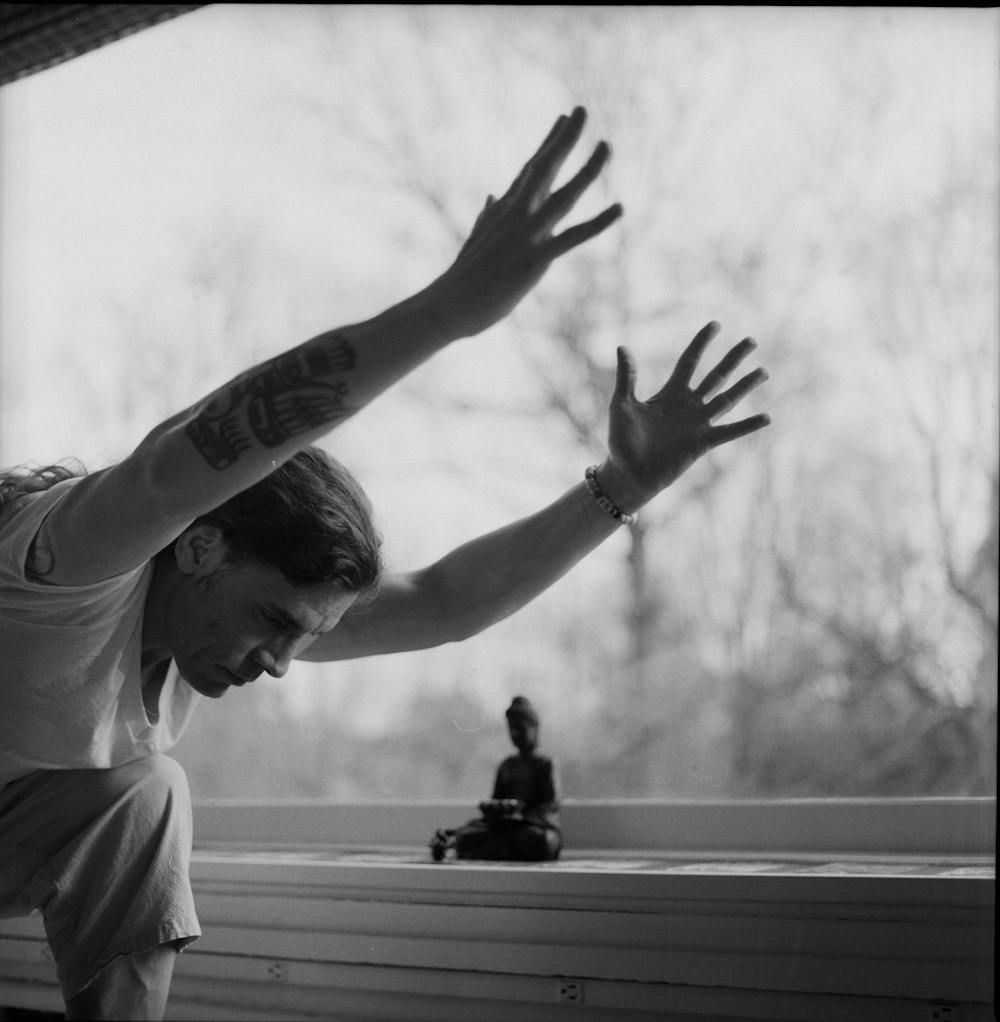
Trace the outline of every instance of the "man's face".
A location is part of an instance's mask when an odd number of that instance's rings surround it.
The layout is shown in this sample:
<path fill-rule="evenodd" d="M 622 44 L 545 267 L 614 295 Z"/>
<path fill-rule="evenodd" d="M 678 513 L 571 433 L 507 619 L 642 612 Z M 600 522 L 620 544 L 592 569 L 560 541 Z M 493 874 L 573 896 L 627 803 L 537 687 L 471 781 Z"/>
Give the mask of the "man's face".
<path fill-rule="evenodd" d="M 170 651 L 182 676 L 196 691 L 211 698 L 221 697 L 232 686 L 241 686 L 265 673 L 282 678 L 294 657 L 306 649 L 322 633 L 332 630 L 357 596 L 331 586 L 296 587 L 287 581 L 276 568 L 256 563 L 224 564 L 209 572 L 188 573 L 171 600 L 166 624 Z"/>

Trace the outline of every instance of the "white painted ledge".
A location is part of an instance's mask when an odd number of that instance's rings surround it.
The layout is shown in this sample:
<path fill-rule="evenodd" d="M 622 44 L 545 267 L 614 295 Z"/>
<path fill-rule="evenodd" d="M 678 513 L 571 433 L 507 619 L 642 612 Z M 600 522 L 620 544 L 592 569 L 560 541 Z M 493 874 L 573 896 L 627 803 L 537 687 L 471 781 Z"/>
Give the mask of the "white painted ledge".
<path fill-rule="evenodd" d="M 201 803 L 196 806 L 196 850 L 192 875 L 205 936 L 180 958 L 168 1016 L 175 1019 L 486 1020 L 521 1020 L 793 1019 L 799 1022 L 925 1020 L 934 1001 L 957 1007 L 963 1022 L 992 1018 L 995 804 L 991 799 L 906 801 L 743 803 L 570 803 L 562 812 L 568 849 L 557 864 L 431 863 L 425 843 L 437 827 L 459 823 L 474 813 L 465 803 Z M 0 922 L 0 1003 L 58 1007 L 36 920 Z"/>
<path fill-rule="evenodd" d="M 830 854 L 852 853 L 878 855 L 917 854 L 992 855 L 995 851 L 996 801 L 988 798 L 929 798 L 915 799 L 688 801 L 619 800 L 615 801 L 564 801 L 561 814 L 566 846 L 570 849 L 672 852 L 772 852 Z M 452 801 L 350 802 L 204 800 L 196 804 L 196 841 L 206 843 L 307 844 L 384 847 L 424 847 L 435 828 L 464 821 L 477 813 L 473 805 Z"/>

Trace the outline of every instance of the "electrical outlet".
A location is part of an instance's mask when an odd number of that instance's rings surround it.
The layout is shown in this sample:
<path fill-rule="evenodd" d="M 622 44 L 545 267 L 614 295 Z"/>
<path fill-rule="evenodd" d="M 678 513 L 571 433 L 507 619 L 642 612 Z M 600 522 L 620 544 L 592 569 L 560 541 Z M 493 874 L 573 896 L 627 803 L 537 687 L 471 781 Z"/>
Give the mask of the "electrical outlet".
<path fill-rule="evenodd" d="M 928 1022 L 961 1022 L 959 1005 L 950 1003 L 940 1002 L 933 1002 L 928 1007 Z"/>
<path fill-rule="evenodd" d="M 557 994 L 556 999 L 558 1003 L 571 1004 L 583 1004 L 583 984 L 579 981 L 571 981 L 561 980 L 557 987 Z"/>
<path fill-rule="evenodd" d="M 287 966 L 285 962 L 281 961 L 273 961 L 268 963 L 267 970 L 267 979 L 272 982 L 276 982 L 283 983 L 287 981 Z"/>

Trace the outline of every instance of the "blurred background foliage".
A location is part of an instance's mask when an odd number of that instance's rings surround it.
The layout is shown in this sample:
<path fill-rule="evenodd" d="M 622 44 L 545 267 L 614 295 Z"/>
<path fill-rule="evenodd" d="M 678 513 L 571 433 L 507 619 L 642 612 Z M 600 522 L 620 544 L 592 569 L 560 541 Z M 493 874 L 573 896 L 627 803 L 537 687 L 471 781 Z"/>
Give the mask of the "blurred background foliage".
<path fill-rule="evenodd" d="M 996 793 L 998 543 L 998 152 L 995 12 L 951 9 L 352 5 L 213 5 L 155 30 L 167 50 L 221 39 L 255 67 L 240 85 L 240 135 L 292 169 L 253 192 L 224 159 L 198 165 L 221 181 L 207 213 L 176 212 L 176 246 L 159 274 L 104 293 L 103 377 L 95 378 L 92 349 L 68 337 L 54 356 L 75 377 L 92 448 L 106 458 L 237 369 L 323 328 L 368 316 L 426 283 L 452 259 L 487 194 L 503 188 L 558 114 L 579 103 L 591 114 L 586 142 L 612 141 L 614 162 L 576 218 L 618 199 L 627 211 L 620 226 L 563 261 L 505 325 L 443 354 L 325 442 L 362 479 L 382 515 L 391 565 L 410 568 L 553 498 L 602 455 L 617 343 L 638 354 L 641 394 L 657 390 L 683 345 L 706 320 L 719 318 L 730 343 L 752 333 L 772 381 L 748 402 L 774 416 L 770 429 L 712 455 L 533 606 L 462 646 L 349 664 L 307 666 L 203 708 L 178 750 L 197 796 L 478 799 L 487 795 L 496 763 L 508 753 L 502 710 L 520 692 L 542 709 L 542 747 L 557 758 L 567 798 L 942 795 Z"/>

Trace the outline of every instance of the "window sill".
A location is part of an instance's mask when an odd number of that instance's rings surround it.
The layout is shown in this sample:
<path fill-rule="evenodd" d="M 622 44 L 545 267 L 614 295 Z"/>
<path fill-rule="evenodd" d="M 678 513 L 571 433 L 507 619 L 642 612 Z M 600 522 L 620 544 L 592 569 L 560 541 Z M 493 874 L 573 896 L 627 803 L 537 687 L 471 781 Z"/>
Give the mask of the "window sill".
<path fill-rule="evenodd" d="M 179 960 L 168 1018 L 485 1019 L 549 1020 L 575 1008 L 580 1019 L 726 1018 L 896 1020 L 929 1017 L 927 1005 L 938 1000 L 960 1006 L 963 1022 L 993 1017 L 993 800 L 918 800 L 914 802 L 717 804 L 663 803 L 568 804 L 564 810 L 568 851 L 556 864 L 431 863 L 425 842 L 438 826 L 463 822 L 470 808 L 460 803 L 279 804 L 199 803 L 195 809 L 198 840 L 192 875 L 205 935 Z M 44 972 L 36 920 L 0 923 L 0 976 L 5 991 L 22 996 Z M 824 811 L 840 822 L 807 829 Z"/>

